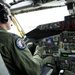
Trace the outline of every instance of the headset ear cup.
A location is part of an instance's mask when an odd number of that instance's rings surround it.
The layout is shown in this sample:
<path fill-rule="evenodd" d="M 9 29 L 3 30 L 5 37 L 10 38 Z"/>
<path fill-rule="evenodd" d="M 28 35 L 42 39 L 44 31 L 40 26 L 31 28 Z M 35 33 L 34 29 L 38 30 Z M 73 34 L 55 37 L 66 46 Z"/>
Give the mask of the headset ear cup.
<path fill-rule="evenodd" d="M 0 22 L 3 23 L 7 23 L 8 21 L 8 15 L 5 10 L 2 10 L 0 13 Z"/>
<path fill-rule="evenodd" d="M 7 23 L 8 21 L 8 12 L 6 8 L 6 6 L 1 3 L 0 4 L 0 22 L 3 23 Z"/>

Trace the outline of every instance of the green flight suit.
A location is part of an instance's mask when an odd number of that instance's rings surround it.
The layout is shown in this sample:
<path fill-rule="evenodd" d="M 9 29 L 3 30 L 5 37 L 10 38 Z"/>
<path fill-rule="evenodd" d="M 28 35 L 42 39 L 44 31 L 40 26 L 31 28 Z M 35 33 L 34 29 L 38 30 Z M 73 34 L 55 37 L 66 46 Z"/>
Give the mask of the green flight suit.
<path fill-rule="evenodd" d="M 1 48 L 0 53 L 2 54 L 3 60 L 4 60 L 6 65 L 10 71 L 10 72 L 14 74 L 11 75 L 27 75 L 28 74 L 29 75 L 40 75 L 41 71 L 41 67 L 47 62 L 48 59 L 48 62 L 50 62 L 54 63 L 51 61 L 52 60 L 51 56 L 50 58 L 48 57 L 47 59 L 45 58 L 44 60 L 41 58 L 40 57 L 37 53 L 32 56 L 31 52 L 29 50 L 22 39 L 18 36 L 14 34 L 8 32 L 2 28 L 0 26 L 0 42 L 1 44 L 0 48 L 1 46 L 0 50 Z M 40 48 L 36 48 L 37 50 L 41 52 L 42 50 L 43 52 L 43 48 L 41 46 Z M 40 52 L 39 54 L 41 54 Z M 50 59 L 51 57 L 51 59 L 50 61 Z M 27 74 L 25 73 L 27 72 Z M 45 63 L 42 63 L 43 62 Z"/>

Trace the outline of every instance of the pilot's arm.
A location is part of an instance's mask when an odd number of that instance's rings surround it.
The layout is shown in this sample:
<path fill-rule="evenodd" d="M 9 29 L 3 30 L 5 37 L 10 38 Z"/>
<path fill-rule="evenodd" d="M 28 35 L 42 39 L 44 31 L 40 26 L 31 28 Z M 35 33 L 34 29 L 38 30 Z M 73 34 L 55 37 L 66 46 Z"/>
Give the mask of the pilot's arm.
<path fill-rule="evenodd" d="M 39 55 L 32 56 L 31 52 L 30 52 L 25 43 L 21 38 L 17 36 L 13 36 L 12 40 L 13 38 L 13 45 L 14 47 L 12 52 L 13 54 L 12 55 L 15 62 L 18 68 L 24 73 L 25 71 L 30 75 L 40 75 L 41 69 L 41 64 L 42 60 L 39 56 Z M 42 49 L 42 47 L 38 49 L 41 51 Z"/>
<path fill-rule="evenodd" d="M 32 52 L 30 52 L 25 43 L 21 38 L 17 36 L 13 36 L 12 41 L 13 39 L 13 46 L 12 55 L 15 62 L 15 63 L 20 70 L 24 73 L 25 71 L 29 74 L 27 75 L 40 75 L 41 73 L 41 68 L 44 64 L 49 63 L 54 63 L 53 58 L 51 56 L 44 59 L 43 60 L 40 56 L 42 55 L 43 51 L 43 47 L 38 47 L 40 46 L 36 47 L 36 51 L 33 57 L 31 53 Z"/>
<path fill-rule="evenodd" d="M 43 57 L 42 64 L 43 65 L 47 63 L 50 63 L 55 64 L 54 61 L 54 57 L 52 56 L 48 56 L 44 58 Z M 38 54 L 41 58 L 42 56 L 44 51 L 43 47 L 37 46 L 35 51 L 34 54 L 35 58 L 37 58 L 36 54 L 37 56 Z"/>
<path fill-rule="evenodd" d="M 57 71 L 56 71 L 56 65 L 55 65 L 54 57 L 53 56 L 46 56 L 46 57 L 44 57 L 44 58 L 42 56 L 43 56 L 44 48 L 41 48 L 39 45 L 36 47 L 36 51 L 34 53 L 35 58 L 37 58 L 37 56 L 36 55 L 38 55 L 43 58 L 42 62 L 41 62 L 41 66 L 42 66 L 42 75 L 46 75 L 46 74 L 48 75 L 57 75 Z M 52 73 L 50 74 L 50 72 Z M 49 73 L 49 74 L 47 74 L 47 73 Z M 48 72 L 46 73 L 46 72 Z M 43 46 L 42 46 L 43 47 Z M 53 71 L 52 70 L 53 70 Z M 51 71 L 52 71 L 52 72 Z"/>

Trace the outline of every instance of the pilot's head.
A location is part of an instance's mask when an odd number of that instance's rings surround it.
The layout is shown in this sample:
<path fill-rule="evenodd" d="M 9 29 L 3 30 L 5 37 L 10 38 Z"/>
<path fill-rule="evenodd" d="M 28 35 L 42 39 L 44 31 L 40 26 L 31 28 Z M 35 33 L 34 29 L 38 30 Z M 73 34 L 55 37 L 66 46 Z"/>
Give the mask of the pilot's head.
<path fill-rule="evenodd" d="M 6 6 L 1 3 L 0 4 L 0 27 L 2 27 L 6 30 L 9 30 L 11 26 L 11 18 L 10 20 L 11 15 L 9 10 Z"/>

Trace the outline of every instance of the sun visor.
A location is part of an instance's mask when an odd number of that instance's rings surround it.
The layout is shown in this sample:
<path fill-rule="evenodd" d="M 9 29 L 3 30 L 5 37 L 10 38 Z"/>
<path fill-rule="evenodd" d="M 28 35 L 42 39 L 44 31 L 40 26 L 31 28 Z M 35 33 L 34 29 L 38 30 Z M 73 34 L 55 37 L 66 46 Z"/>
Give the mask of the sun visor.
<path fill-rule="evenodd" d="M 21 11 L 26 10 L 26 8 L 30 7 L 31 5 L 32 7 L 33 1 L 32 0 L 30 1 L 23 1 L 19 3 L 17 3 L 11 6 L 11 11 L 14 13 L 17 13 Z M 17 12 L 15 12 L 15 11 L 16 11 Z"/>

